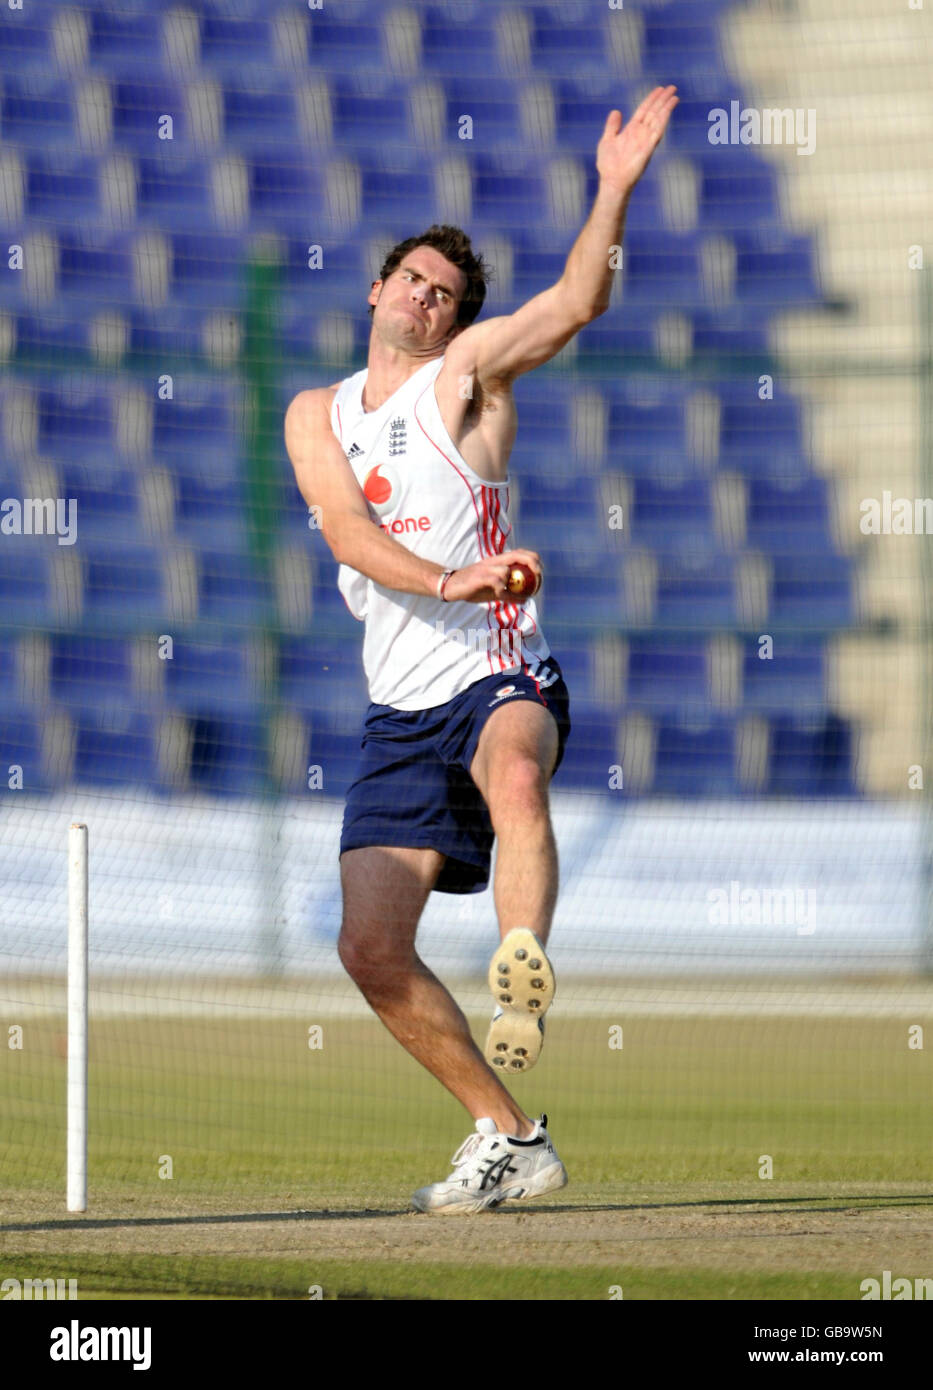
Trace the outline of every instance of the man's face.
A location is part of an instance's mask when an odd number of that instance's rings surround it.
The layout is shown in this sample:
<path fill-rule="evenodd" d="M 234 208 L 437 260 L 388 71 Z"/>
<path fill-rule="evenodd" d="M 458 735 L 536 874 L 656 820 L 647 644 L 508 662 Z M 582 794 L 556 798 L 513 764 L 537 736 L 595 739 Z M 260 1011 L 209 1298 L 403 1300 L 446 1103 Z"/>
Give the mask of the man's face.
<path fill-rule="evenodd" d="M 420 352 L 441 346 L 460 331 L 456 323 L 459 303 L 467 285 L 466 275 L 430 246 L 419 246 L 402 258 L 400 265 L 383 281 L 375 281 L 367 302 L 375 307 L 373 322 L 381 336 L 388 342 L 412 352 Z"/>

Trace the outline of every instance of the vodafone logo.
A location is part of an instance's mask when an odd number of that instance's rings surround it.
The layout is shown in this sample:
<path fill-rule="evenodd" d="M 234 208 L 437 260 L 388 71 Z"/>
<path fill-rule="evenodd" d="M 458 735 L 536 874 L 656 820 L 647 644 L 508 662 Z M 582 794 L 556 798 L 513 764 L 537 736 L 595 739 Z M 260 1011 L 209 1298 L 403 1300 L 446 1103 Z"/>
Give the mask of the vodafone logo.
<path fill-rule="evenodd" d="M 400 481 L 397 472 L 391 465 L 379 464 L 370 470 L 366 475 L 363 485 L 364 494 L 377 513 L 381 516 L 394 508 L 399 493 Z"/>
<path fill-rule="evenodd" d="M 387 464 L 378 464 L 367 473 L 363 483 L 364 494 L 378 515 L 382 516 L 394 509 L 398 503 L 400 491 L 400 480 L 395 468 Z M 380 522 L 381 529 L 390 534 L 425 531 L 431 528 L 431 520 L 427 515 L 414 517 L 396 518 L 390 522 Z"/>

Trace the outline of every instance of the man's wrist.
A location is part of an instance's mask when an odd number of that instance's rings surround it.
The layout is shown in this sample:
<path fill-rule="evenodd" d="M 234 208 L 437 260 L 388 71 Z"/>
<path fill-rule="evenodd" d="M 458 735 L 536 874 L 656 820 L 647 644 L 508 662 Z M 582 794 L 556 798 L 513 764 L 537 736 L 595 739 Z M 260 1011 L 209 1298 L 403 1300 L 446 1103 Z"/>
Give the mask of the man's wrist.
<path fill-rule="evenodd" d="M 445 590 L 447 583 L 456 570 L 446 570 L 439 577 L 436 588 L 436 594 L 438 598 L 443 601 L 448 601 L 445 596 Z"/>

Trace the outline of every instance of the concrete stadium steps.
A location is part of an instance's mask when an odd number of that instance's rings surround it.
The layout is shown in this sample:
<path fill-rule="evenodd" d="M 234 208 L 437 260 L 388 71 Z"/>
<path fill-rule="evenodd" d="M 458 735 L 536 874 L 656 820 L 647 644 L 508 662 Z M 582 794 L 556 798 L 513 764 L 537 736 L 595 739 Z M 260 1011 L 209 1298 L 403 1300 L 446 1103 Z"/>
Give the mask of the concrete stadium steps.
<path fill-rule="evenodd" d="M 859 560 L 859 610 L 864 623 L 887 625 L 891 636 L 841 636 L 833 646 L 829 682 L 834 707 L 860 729 L 854 769 L 859 787 L 871 794 L 908 795 L 907 768 L 923 761 L 926 601 L 920 536 L 865 536 L 860 527 L 862 500 L 883 495 L 922 497 L 927 489 L 922 467 L 922 385 L 918 370 L 925 350 L 921 294 L 925 288 L 923 272 L 909 267 L 910 248 L 920 246 L 928 261 L 933 240 L 933 153 L 928 136 L 933 120 L 933 16 L 929 10 L 878 6 L 874 0 L 798 0 L 793 11 L 772 2 L 735 10 L 723 24 L 723 46 L 751 106 L 815 110 L 815 152 L 803 157 L 792 144 L 763 150 L 781 172 L 781 204 L 789 227 L 816 232 L 825 293 L 844 307 L 838 316 L 803 308 L 784 315 L 771 331 L 770 342 L 804 398 L 814 466 L 834 480 L 833 523 L 837 545 Z"/>

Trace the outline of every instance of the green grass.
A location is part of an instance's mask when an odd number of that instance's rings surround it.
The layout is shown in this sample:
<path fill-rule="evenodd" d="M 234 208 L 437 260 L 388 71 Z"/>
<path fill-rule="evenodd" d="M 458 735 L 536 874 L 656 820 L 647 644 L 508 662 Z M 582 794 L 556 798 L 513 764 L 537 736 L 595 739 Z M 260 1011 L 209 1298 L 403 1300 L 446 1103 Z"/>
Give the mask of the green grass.
<path fill-rule="evenodd" d="M 85 1222 L 64 1212 L 65 1065 L 60 1024 L 47 1020 L 27 1024 L 22 1051 L 0 1051 L 0 1183 L 7 1194 L 0 1219 L 0 1272 L 56 1249 L 81 1282 L 82 1295 L 301 1298 L 312 1281 L 339 1298 L 607 1298 L 609 1285 L 623 1285 L 626 1298 L 853 1298 L 853 1278 L 875 1273 L 871 1249 L 853 1250 L 851 1272 L 821 1267 L 809 1249 L 795 1267 L 769 1268 L 764 1246 L 759 1268 L 729 1268 L 693 1247 L 688 1268 L 674 1258 L 640 1266 L 632 1248 L 601 1249 L 597 1224 L 587 1235 L 592 1257 L 568 1259 L 562 1241 L 541 1245 L 545 1222 L 604 1210 L 613 1221 L 631 1212 L 677 1221 L 705 1210 L 764 1216 L 879 1208 L 928 1218 L 933 1125 L 930 1054 L 907 1049 L 907 1024 L 896 1020 L 634 1018 L 625 1022 L 623 1051 L 608 1048 L 609 1019 L 553 1019 L 541 1064 L 513 1088 L 529 1114 L 546 1109 L 572 1185 L 524 1216 L 537 1242 L 516 1294 L 516 1271 L 496 1263 L 493 1234 L 465 1265 L 437 1253 L 419 1234 L 438 1219 L 405 1216 L 413 1188 L 447 1174 L 449 1157 L 471 1127 L 458 1105 L 375 1022 L 325 1021 L 323 1049 L 307 1048 L 307 1020 L 255 1019 L 98 1020 L 91 1032 L 89 1210 Z M 309 1219 L 309 1258 L 251 1248 L 255 1227 L 233 1222 L 198 1225 L 202 1217 L 326 1212 L 386 1216 L 385 1248 L 315 1252 L 312 1233 L 328 1223 Z M 175 1255 L 139 1249 L 148 1228 L 164 1240 L 166 1226 L 179 1232 Z M 198 1253 L 200 1231 L 228 1242 L 223 1253 Z M 284 1218 L 263 1228 L 273 1245 L 296 1229 Z M 758 1178 L 763 1154 L 773 1160 L 773 1181 Z M 158 1177 L 166 1154 L 172 1158 L 172 1180 Z"/>
<path fill-rule="evenodd" d="M 663 1268 L 647 1273 L 629 1265 L 572 1269 L 523 1265 L 518 1293 L 515 1272 L 490 1263 L 461 1266 L 443 1263 L 388 1261 L 367 1268 L 361 1262 L 326 1260 L 313 1263 L 313 1285 L 309 1280 L 309 1262 L 223 1257 L 114 1256 L 96 1257 L 84 1255 L 66 1257 L 68 1276 L 77 1279 L 81 1299 L 143 1298 L 148 1299 L 260 1299 L 293 1301 L 310 1299 L 312 1287 L 322 1300 L 511 1300 L 515 1299 L 607 1301 L 621 1290 L 624 1300 L 723 1300 L 852 1299 L 852 1276 L 837 1273 L 773 1274 L 759 1271 L 750 1278 L 716 1270 Z M 4 1252 L 5 1266 L 26 1269 L 35 1264 L 34 1253 Z"/>

